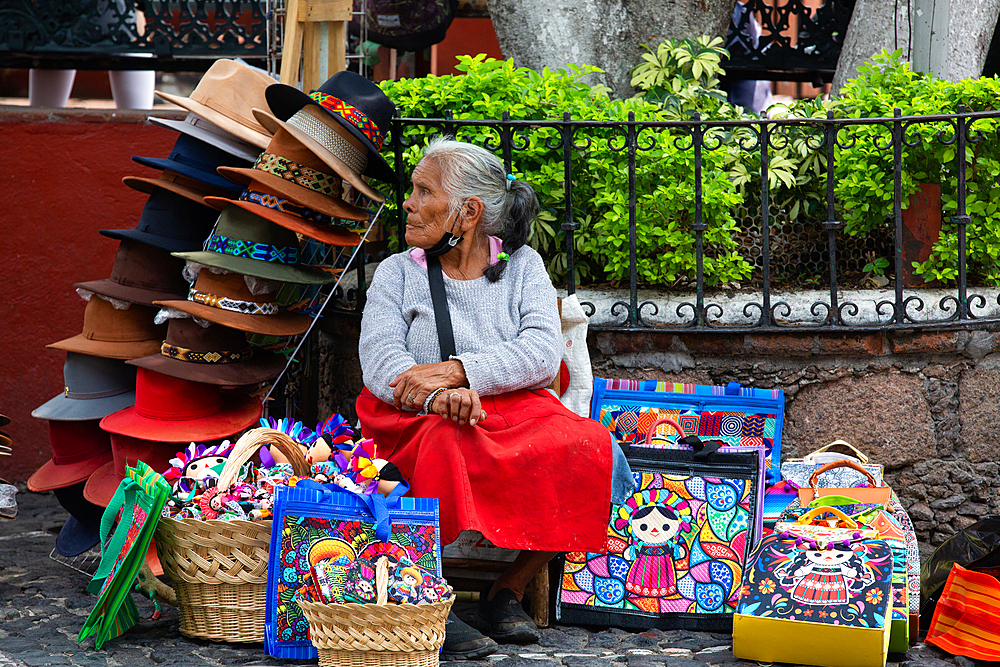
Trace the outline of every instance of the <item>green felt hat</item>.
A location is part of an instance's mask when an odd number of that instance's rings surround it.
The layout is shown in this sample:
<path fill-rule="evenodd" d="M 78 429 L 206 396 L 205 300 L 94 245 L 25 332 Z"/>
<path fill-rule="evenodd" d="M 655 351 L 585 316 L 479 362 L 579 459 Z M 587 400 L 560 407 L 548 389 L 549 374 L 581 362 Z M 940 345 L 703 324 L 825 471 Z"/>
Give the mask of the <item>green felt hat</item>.
<path fill-rule="evenodd" d="M 334 282 L 337 277 L 332 268 L 328 271 L 317 267 L 298 264 L 299 240 L 294 232 L 279 226 L 264 218 L 234 205 L 228 205 L 222 211 L 215 228 L 202 251 L 171 253 L 176 257 L 238 273 L 283 282 L 302 284 L 323 284 Z"/>

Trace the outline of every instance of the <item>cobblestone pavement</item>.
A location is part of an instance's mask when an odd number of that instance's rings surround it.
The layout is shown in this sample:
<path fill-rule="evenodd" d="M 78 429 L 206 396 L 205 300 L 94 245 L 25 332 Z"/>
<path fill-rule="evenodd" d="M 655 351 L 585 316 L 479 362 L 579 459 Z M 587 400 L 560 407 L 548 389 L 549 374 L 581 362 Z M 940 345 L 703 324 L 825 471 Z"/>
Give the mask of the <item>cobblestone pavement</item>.
<path fill-rule="evenodd" d="M 96 652 L 91 639 L 79 645 L 75 639 L 96 598 L 85 592 L 89 577 L 49 558 L 55 535 L 66 516 L 52 494 L 18 493 L 19 511 L 17 521 L 0 522 L 0 667 L 50 665 L 88 667 L 134 665 L 290 665 L 294 663 L 267 657 L 261 646 L 213 643 L 185 638 L 179 633 L 177 610 L 164 606 L 162 619 L 151 621 L 152 603 L 136 596 L 142 620 L 139 625 Z M 733 658 L 728 635 L 681 631 L 651 631 L 640 633 L 563 626 L 545 629 L 539 644 L 526 646 L 501 645 L 499 652 L 482 663 L 444 662 L 444 667 L 461 667 L 479 663 L 491 667 L 733 667 L 755 664 Z M 930 646 L 917 644 L 903 656 L 891 655 L 890 663 L 910 667 L 969 667 L 977 664 L 970 659 L 952 657 Z M 471 603 L 458 610 L 463 616 L 471 612 Z"/>

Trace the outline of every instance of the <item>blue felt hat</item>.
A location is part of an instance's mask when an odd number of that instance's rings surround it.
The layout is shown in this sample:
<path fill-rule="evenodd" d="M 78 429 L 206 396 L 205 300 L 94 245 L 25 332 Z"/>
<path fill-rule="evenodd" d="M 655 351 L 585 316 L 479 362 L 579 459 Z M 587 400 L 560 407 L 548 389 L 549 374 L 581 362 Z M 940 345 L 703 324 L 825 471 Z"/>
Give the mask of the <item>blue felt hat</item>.
<path fill-rule="evenodd" d="M 100 538 L 100 525 L 104 509 L 86 500 L 83 495 L 84 482 L 54 490 L 57 500 L 70 515 L 64 524 L 55 541 L 55 550 L 64 557 L 75 557 L 98 545 Z"/>
<path fill-rule="evenodd" d="M 204 241 L 209 235 L 219 215 L 215 209 L 165 189 L 153 189 L 144 207 L 139 222 L 134 229 L 99 230 L 102 235 L 120 240 L 129 239 L 171 252 L 185 252 L 201 250 Z"/>
<path fill-rule="evenodd" d="M 205 142 L 185 134 L 180 134 L 168 158 L 159 158 L 132 156 L 132 160 L 145 166 L 160 170 L 168 170 L 238 197 L 243 190 L 242 186 L 237 185 L 218 174 L 216 170 L 219 166 L 240 167 L 250 166 L 249 162 Z"/>

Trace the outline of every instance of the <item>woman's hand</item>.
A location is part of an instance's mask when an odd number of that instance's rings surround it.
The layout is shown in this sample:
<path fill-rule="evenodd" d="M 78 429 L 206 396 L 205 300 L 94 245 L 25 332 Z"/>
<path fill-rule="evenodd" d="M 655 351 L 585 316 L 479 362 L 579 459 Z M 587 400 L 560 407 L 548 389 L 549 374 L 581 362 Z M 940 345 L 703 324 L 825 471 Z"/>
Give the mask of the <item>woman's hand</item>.
<path fill-rule="evenodd" d="M 393 403 L 397 409 L 402 409 L 404 405 L 418 411 L 422 408 L 424 401 L 431 392 L 440 387 L 453 388 L 464 388 L 468 383 L 461 361 L 455 360 L 450 361 L 415 365 L 397 376 L 389 385 L 393 390 Z"/>
<path fill-rule="evenodd" d="M 457 421 L 459 425 L 469 424 L 473 427 L 476 423 L 486 419 L 486 412 L 482 410 L 481 401 L 477 392 L 469 388 L 463 388 L 448 389 L 437 395 L 430 407 L 430 411 L 443 417 Z"/>

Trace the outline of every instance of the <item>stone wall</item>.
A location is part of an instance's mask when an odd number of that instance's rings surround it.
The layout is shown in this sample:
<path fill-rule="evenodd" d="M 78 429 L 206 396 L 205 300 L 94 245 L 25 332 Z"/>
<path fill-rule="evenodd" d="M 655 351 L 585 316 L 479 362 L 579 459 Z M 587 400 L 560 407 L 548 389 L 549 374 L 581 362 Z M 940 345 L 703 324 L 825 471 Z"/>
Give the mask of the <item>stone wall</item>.
<path fill-rule="evenodd" d="M 591 335 L 592 366 L 598 376 L 721 385 L 734 380 L 755 387 L 783 389 L 787 401 L 781 457 L 801 456 L 838 438 L 849 441 L 886 468 L 886 477 L 910 513 L 925 553 L 981 516 L 1000 511 L 1000 333 L 987 330 L 934 332 L 930 333 L 875 333 L 858 335 L 766 334 L 734 334 L 600 333 Z"/>
<path fill-rule="evenodd" d="M 911 514 L 925 555 L 949 536 L 984 515 L 1000 511 L 1000 332 L 985 329 L 923 333 L 907 332 L 817 335 L 810 333 L 754 334 L 638 332 L 591 332 L 589 343 L 595 376 L 723 385 L 731 381 L 764 388 L 781 388 L 786 394 L 786 412 L 782 449 L 783 458 L 803 455 L 836 439 L 847 440 L 887 468 L 885 476 Z M 322 336 L 320 412 L 338 411 L 354 420 L 354 397 L 363 388 L 356 354 L 358 323 L 353 317 L 333 321 Z"/>

